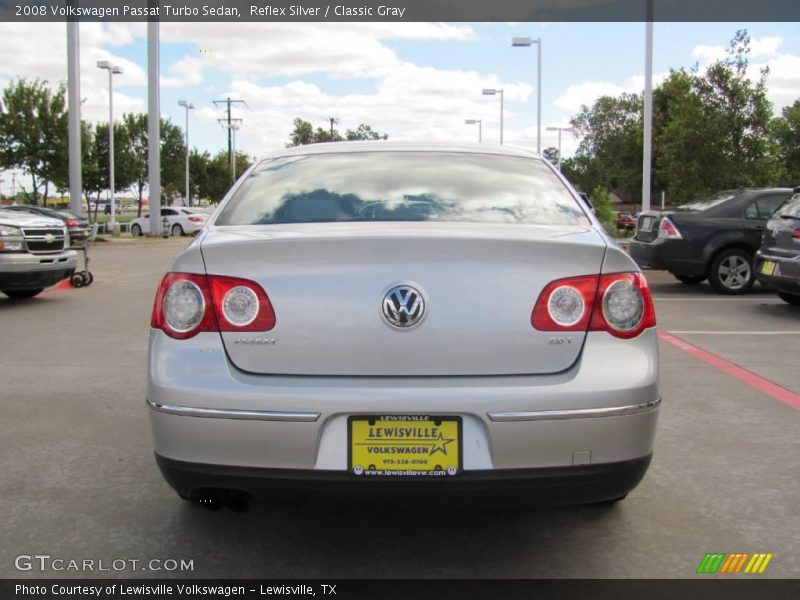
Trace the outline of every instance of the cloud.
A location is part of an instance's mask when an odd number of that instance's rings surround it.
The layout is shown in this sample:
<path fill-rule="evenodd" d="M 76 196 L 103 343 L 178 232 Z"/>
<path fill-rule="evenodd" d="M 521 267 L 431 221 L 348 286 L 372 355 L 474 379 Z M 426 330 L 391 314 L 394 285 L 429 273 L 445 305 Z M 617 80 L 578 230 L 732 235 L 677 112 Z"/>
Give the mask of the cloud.
<path fill-rule="evenodd" d="M 631 93 L 642 93 L 645 84 L 643 75 L 635 75 L 627 78 L 621 84 L 599 81 L 590 81 L 569 85 L 565 91 L 556 99 L 554 106 L 572 115 L 580 111 L 583 105 L 591 106 L 600 96 L 618 96 L 624 92 Z M 667 73 L 653 74 L 653 87 L 657 86 L 668 77 Z"/>
<path fill-rule="evenodd" d="M 778 36 L 767 36 L 759 38 L 751 38 L 749 58 L 755 58 L 770 57 L 776 55 L 780 46 L 783 42 L 785 38 Z M 707 65 L 717 60 L 724 59 L 727 55 L 727 46 L 719 45 L 697 45 L 691 50 L 691 56 L 699 60 L 701 66 Z"/>

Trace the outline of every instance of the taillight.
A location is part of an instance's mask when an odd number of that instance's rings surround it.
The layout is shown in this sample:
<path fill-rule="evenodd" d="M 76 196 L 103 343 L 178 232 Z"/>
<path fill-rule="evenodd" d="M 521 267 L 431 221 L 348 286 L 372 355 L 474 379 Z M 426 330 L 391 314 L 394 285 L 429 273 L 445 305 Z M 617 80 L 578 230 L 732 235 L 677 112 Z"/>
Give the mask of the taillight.
<path fill-rule="evenodd" d="M 792 234 L 792 238 L 793 242 L 800 243 L 800 227 L 799 229 L 795 229 Z"/>
<path fill-rule="evenodd" d="M 682 236 L 677 228 L 668 217 L 663 217 L 659 225 L 658 236 L 659 238 L 674 239 L 683 239 Z"/>
<path fill-rule="evenodd" d="M 271 303 L 265 292 L 257 283 L 244 279 L 220 276 L 182 273 L 168 273 L 162 280 L 155 298 L 150 326 L 161 330 L 171 337 L 178 339 L 188 339 L 201 332 L 238 331 L 268 331 L 274 327 L 276 319 Z"/>
<path fill-rule="evenodd" d="M 543 289 L 534 307 L 531 318 L 532 327 L 540 331 L 605 331 L 617 337 L 626 338 L 636 337 L 646 328 L 654 327 L 656 323 L 655 314 L 647 281 L 641 273 L 632 272 L 568 278 L 552 282 Z"/>
<path fill-rule="evenodd" d="M 64 224 L 68 227 L 74 228 L 75 227 L 79 227 L 80 225 L 79 221 L 72 219 L 65 219 Z"/>
<path fill-rule="evenodd" d="M 206 220 L 202 217 L 194 216 L 189 216 L 188 219 L 189 221 L 194 222 L 203 222 Z"/>

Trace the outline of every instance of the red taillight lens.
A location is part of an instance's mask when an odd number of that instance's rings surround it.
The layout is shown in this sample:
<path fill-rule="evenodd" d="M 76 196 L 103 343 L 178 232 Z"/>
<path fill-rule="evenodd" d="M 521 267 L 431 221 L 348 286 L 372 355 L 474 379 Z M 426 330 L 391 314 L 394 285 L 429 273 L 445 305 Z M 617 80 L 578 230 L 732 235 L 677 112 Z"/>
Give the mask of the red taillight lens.
<path fill-rule="evenodd" d="M 598 283 L 598 275 L 562 279 L 551 282 L 542 291 L 534 307 L 531 318 L 532 327 L 541 331 L 585 331 L 591 314 Z"/>
<path fill-rule="evenodd" d="M 792 238 L 794 242 L 800 243 L 800 229 L 795 229 L 792 234 Z"/>
<path fill-rule="evenodd" d="M 256 283 L 248 280 L 222 276 L 208 276 L 212 297 L 216 311 L 220 331 L 269 331 L 275 326 L 276 320 L 275 314 L 269 298 L 262 288 Z"/>
<path fill-rule="evenodd" d="M 531 317 L 532 326 L 539 331 L 605 331 L 617 337 L 626 338 L 636 337 L 646 328 L 654 327 L 656 323 L 655 314 L 647 281 L 640 272 L 575 277 L 557 280 L 545 286 L 534 307 Z"/>
<path fill-rule="evenodd" d="M 640 272 L 610 274 L 601 276 L 589 331 L 606 331 L 617 337 L 629 339 L 638 336 L 643 330 L 656 326 L 655 313 L 647 280 Z"/>
<path fill-rule="evenodd" d="M 276 323 L 275 314 L 268 296 L 257 283 L 244 279 L 220 276 L 182 273 L 168 273 L 162 280 L 156 295 L 151 320 L 151 327 L 159 329 L 175 339 L 188 339 L 201 332 L 238 331 L 266 331 L 272 329 Z"/>
<path fill-rule="evenodd" d="M 203 222 L 206 220 L 202 217 L 194 216 L 189 216 L 188 219 L 189 221 L 194 222 Z"/>
<path fill-rule="evenodd" d="M 669 218 L 665 217 L 661 221 L 659 226 L 658 235 L 659 238 L 674 239 L 683 239 L 683 237 L 680 233 L 676 226 L 672 222 Z"/>
<path fill-rule="evenodd" d="M 80 225 L 79 221 L 72 219 L 65 219 L 65 225 L 68 227 L 79 227 Z"/>

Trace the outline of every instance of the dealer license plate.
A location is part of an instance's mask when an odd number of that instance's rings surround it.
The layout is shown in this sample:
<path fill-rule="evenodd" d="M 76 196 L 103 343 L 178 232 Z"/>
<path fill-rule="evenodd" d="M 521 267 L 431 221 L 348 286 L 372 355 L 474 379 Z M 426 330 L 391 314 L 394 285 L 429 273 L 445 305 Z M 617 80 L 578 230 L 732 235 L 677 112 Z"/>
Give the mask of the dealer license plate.
<path fill-rule="evenodd" d="M 462 468 L 462 419 L 455 416 L 405 415 L 360 415 L 348 417 L 348 460 L 350 472 L 361 477 L 424 476 L 453 476 L 459 474 Z"/>
<path fill-rule="evenodd" d="M 775 274 L 776 263 L 773 261 L 766 260 L 761 263 L 760 271 L 762 274 L 770 276 Z"/>

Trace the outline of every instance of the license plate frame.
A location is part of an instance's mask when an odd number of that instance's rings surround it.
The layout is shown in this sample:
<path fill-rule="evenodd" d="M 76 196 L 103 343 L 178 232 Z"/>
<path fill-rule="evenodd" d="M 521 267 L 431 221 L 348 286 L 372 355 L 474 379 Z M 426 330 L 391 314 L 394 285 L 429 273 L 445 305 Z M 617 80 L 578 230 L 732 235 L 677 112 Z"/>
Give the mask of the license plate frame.
<path fill-rule="evenodd" d="M 394 478 L 420 477 L 425 478 L 451 478 L 463 473 L 463 420 L 461 416 L 450 415 L 398 414 L 366 414 L 349 416 L 347 430 L 347 458 L 348 472 L 355 477 Z"/>

